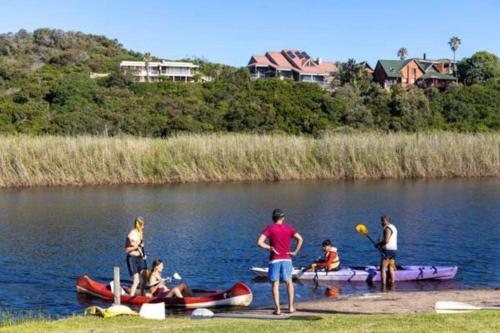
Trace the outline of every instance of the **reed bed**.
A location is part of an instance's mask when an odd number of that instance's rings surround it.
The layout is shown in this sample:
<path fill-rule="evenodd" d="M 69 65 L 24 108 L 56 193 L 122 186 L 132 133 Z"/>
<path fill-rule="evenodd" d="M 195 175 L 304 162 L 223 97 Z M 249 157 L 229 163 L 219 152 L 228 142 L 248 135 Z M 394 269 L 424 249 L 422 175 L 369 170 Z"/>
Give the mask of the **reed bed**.
<path fill-rule="evenodd" d="M 107 138 L 86 136 L 76 137 L 43 136 L 39 137 L 17 136 L 0 136 L 0 187 L 147 183 L 151 184 L 189 182 L 258 181 L 330 179 L 407 178 L 447 177 L 500 177 L 500 134 L 467 134 L 441 132 L 421 134 L 383 134 L 377 133 L 331 134 L 318 139 L 299 136 L 235 134 L 184 135 L 163 139 L 124 137 Z"/>

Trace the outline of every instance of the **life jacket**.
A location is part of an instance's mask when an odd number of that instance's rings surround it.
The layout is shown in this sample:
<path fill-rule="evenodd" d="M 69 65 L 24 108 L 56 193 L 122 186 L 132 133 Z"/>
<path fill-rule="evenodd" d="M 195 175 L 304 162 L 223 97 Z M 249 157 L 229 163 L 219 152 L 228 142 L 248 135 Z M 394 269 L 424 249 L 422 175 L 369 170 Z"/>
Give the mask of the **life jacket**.
<path fill-rule="evenodd" d="M 325 254 L 325 258 L 324 259 L 326 264 L 329 260 L 330 256 L 335 256 L 334 260 L 331 263 L 328 267 L 325 268 L 328 270 L 332 270 L 337 269 L 340 265 L 340 258 L 337 251 L 337 248 L 333 247 L 332 248 L 329 252 Z"/>

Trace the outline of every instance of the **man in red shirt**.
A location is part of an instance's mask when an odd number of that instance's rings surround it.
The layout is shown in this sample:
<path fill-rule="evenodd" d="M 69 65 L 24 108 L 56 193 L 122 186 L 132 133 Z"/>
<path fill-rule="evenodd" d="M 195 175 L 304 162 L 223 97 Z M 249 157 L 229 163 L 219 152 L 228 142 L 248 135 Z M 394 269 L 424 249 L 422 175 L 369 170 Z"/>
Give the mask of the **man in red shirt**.
<path fill-rule="evenodd" d="M 283 211 L 279 209 L 275 209 L 272 214 L 273 224 L 267 226 L 257 240 L 258 246 L 269 251 L 269 256 L 268 277 L 272 284 L 272 290 L 275 307 L 274 314 L 278 315 L 281 314 L 279 296 L 279 286 L 280 280 L 285 282 L 287 286 L 289 305 L 289 313 L 295 312 L 294 305 L 294 287 L 292 281 L 292 269 L 293 271 L 292 258 L 299 252 L 303 242 L 301 235 L 291 226 L 284 223 L 284 215 Z M 292 237 L 297 242 L 295 250 L 291 252 L 291 243 Z"/>

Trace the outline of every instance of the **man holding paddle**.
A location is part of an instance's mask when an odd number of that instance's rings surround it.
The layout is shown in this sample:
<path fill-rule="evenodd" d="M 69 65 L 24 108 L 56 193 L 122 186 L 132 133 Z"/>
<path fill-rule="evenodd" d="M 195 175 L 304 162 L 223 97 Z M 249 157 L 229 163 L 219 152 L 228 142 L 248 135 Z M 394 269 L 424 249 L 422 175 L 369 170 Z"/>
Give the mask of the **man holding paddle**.
<path fill-rule="evenodd" d="M 397 244 L 398 232 L 396 227 L 392 224 L 389 216 L 383 215 L 380 219 L 382 230 L 381 240 L 377 243 L 369 236 L 367 227 L 363 224 L 358 224 L 355 228 L 357 232 L 369 239 L 381 255 L 380 268 L 380 276 L 383 287 L 385 286 L 387 281 L 387 269 L 389 269 L 390 274 L 391 284 L 394 284 L 396 267 L 395 260 L 397 249 Z"/>
<path fill-rule="evenodd" d="M 294 305 L 294 287 L 292 281 L 292 269 L 293 271 L 292 258 L 299 252 L 303 242 L 301 235 L 291 226 L 284 223 L 285 216 L 282 210 L 276 208 L 272 214 L 273 224 L 269 225 L 262 233 L 257 240 L 258 246 L 269 251 L 268 277 L 272 284 L 272 290 L 275 307 L 274 315 L 281 315 L 279 296 L 279 288 L 280 280 L 285 282 L 287 286 L 289 305 L 289 313 L 295 312 Z M 291 251 L 291 239 L 295 239 L 297 243 L 294 251 Z"/>
<path fill-rule="evenodd" d="M 380 219 L 383 231 L 381 239 L 375 246 L 380 249 L 382 254 L 380 266 L 381 279 L 382 285 L 386 285 L 387 279 L 387 269 L 389 269 L 390 275 L 390 283 L 394 285 L 395 279 L 395 273 L 396 267 L 395 260 L 397 248 L 397 240 L 398 232 L 396 227 L 392 224 L 389 216 L 383 215 Z"/>

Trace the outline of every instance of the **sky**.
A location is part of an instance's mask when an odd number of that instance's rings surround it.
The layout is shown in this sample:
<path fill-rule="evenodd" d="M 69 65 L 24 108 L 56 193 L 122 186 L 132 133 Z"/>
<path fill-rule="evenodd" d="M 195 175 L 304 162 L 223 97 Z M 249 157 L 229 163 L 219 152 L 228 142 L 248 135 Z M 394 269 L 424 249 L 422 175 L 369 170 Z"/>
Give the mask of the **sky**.
<path fill-rule="evenodd" d="M 253 54 L 264 54 L 267 50 L 302 49 L 312 56 L 332 61 L 345 61 L 350 58 L 375 64 L 378 59 L 396 59 L 397 50 L 401 47 L 407 47 L 410 57 L 421 57 L 425 51 L 428 58 L 453 58 L 447 42 L 451 36 L 461 37 L 462 45 L 456 54 L 458 59 L 472 55 L 475 51 L 486 50 L 500 55 L 500 0 L 436 0 L 432 1 L 382 0 L 314 0 L 310 1 L 282 0 L 253 1 L 225 0 L 64 0 L 0 0 L 0 33 L 13 32 L 23 28 L 30 31 L 43 27 L 62 29 L 102 35 L 119 40 L 125 48 L 141 52 L 148 52 L 157 57 L 173 60 L 190 57 L 199 57 L 210 61 L 244 67 Z"/>

